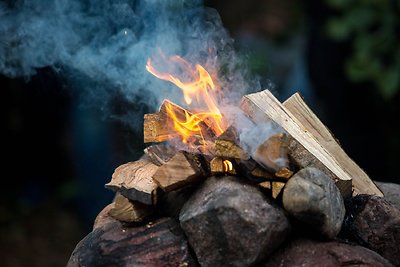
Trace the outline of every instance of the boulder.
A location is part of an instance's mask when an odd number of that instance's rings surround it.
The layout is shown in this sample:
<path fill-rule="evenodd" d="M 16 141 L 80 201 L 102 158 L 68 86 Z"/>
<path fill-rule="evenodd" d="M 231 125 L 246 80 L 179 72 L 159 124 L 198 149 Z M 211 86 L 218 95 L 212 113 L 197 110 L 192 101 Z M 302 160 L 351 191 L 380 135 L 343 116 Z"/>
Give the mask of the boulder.
<path fill-rule="evenodd" d="M 185 233 L 191 246 L 194 251 L 201 266 L 238 266 L 243 267 L 253 265 L 273 252 L 287 237 L 291 228 L 289 222 L 282 209 L 272 203 L 273 201 L 265 197 L 255 186 L 244 183 L 242 179 L 235 177 L 210 177 L 205 182 L 191 197 L 183 207 L 179 217 L 181 226 Z"/>

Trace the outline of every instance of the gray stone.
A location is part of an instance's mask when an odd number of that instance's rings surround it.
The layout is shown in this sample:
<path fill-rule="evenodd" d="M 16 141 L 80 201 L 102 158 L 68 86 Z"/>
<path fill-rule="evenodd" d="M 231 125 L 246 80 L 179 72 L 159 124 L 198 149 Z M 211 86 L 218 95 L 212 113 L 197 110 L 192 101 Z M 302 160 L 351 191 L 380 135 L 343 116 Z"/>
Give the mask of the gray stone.
<path fill-rule="evenodd" d="M 347 209 L 345 221 L 343 228 L 344 235 L 351 240 L 369 248 L 377 252 L 396 266 L 400 266 L 400 211 L 393 205 L 381 197 L 369 195 L 359 195 L 346 202 Z"/>
<path fill-rule="evenodd" d="M 238 266 L 242 267 L 253 265 L 270 254 L 283 242 L 290 232 L 290 224 L 282 209 L 272 204 L 271 200 L 267 199 L 256 187 L 243 183 L 236 177 L 210 177 L 204 183 L 192 196 L 183 207 L 180 214 L 180 223 L 194 251 L 201 266 Z"/>
<path fill-rule="evenodd" d="M 325 238 L 334 238 L 340 231 L 345 212 L 344 202 L 339 190 L 336 186 L 331 178 L 317 168 L 308 167 L 301 170 L 291 177 L 284 187 L 283 194 L 283 205 L 286 211 L 295 218 L 302 222 L 312 230 L 319 231 Z"/>
<path fill-rule="evenodd" d="M 329 267 L 349 266 L 366 267 L 393 267 L 393 265 L 384 258 L 375 252 L 364 247 L 347 244 L 334 241 L 323 242 L 304 239 L 296 239 L 280 249 L 275 253 L 261 266 L 268 267 L 274 266 L 285 267 L 296 267 L 300 266 L 305 267 L 316 267 L 320 266 Z"/>
<path fill-rule="evenodd" d="M 396 208 L 400 210 L 400 184 L 393 183 L 387 182 L 379 182 L 375 181 L 376 184 L 383 193 L 384 195 L 384 199 L 386 200 L 395 206 L 396 206 Z"/>

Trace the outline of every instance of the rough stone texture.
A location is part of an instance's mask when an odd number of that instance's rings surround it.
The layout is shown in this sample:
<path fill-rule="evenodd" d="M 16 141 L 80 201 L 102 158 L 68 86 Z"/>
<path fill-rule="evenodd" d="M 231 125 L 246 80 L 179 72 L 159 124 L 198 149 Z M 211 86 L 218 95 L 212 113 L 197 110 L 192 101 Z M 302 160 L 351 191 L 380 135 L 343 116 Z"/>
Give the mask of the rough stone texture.
<path fill-rule="evenodd" d="M 94 223 L 93 228 L 93 230 L 103 227 L 108 224 L 116 221 L 115 220 L 114 218 L 113 218 L 108 214 L 110 210 L 114 207 L 114 203 L 112 203 L 103 208 L 103 209 L 97 216 Z"/>
<path fill-rule="evenodd" d="M 385 182 L 379 182 L 375 181 L 376 185 L 381 189 L 384 195 L 384 199 L 391 203 L 392 204 L 398 209 L 400 210 L 400 184 Z"/>
<path fill-rule="evenodd" d="M 279 266 L 280 267 L 317 267 L 321 266 L 328 267 L 351 266 L 364 267 L 389 267 L 393 265 L 384 258 L 375 252 L 364 247 L 351 245 L 334 241 L 325 242 L 308 240 L 309 239 L 296 239 L 280 249 L 269 258 L 262 266 L 267 267 Z"/>
<path fill-rule="evenodd" d="M 240 178 L 230 177 L 210 177 L 191 197 L 181 210 L 180 217 L 181 226 L 185 232 L 201 266 L 251 266 L 274 251 L 285 239 L 290 231 L 290 224 L 282 209 L 274 205 L 255 187 L 241 182 Z"/>
<path fill-rule="evenodd" d="M 346 202 L 346 208 L 347 210 L 344 224 L 343 225 L 343 236 L 348 238 L 351 240 L 369 248 L 377 252 L 395 265 L 400 265 L 400 211 L 394 206 L 381 197 L 369 195 L 359 195 Z"/>
<path fill-rule="evenodd" d="M 318 231 L 326 238 L 334 238 L 340 231 L 345 212 L 344 202 L 339 190 L 336 186 L 331 178 L 316 168 L 308 167 L 296 173 L 286 184 L 283 191 L 283 205 L 286 211 L 295 218 L 309 226 L 310 229 Z"/>
<path fill-rule="evenodd" d="M 184 235 L 177 222 L 169 218 L 162 218 L 142 226 L 134 227 L 127 227 L 117 221 L 111 222 L 96 229 L 90 233 L 78 243 L 69 260 L 67 267 L 95 267 L 123 266 L 126 267 L 158 267 L 163 266 L 167 267 L 186 266 L 198 266 L 189 253 L 187 244 Z"/>

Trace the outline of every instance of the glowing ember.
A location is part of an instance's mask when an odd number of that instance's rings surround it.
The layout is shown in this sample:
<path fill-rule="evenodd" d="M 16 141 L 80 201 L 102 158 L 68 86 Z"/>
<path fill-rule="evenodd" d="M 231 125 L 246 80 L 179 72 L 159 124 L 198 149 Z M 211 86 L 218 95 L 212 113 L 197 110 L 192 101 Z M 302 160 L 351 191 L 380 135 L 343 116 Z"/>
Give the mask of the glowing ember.
<path fill-rule="evenodd" d="M 187 105 L 194 103 L 199 106 L 205 109 L 191 114 L 185 111 L 185 118 L 179 118 L 173 105 L 167 105 L 167 110 L 168 114 L 174 123 L 174 128 L 182 137 L 183 143 L 191 143 L 192 138 L 199 136 L 204 142 L 204 134 L 198 123 L 205 122 L 209 126 L 216 135 L 220 135 L 226 128 L 221 112 L 217 106 L 216 95 L 218 89 L 208 72 L 201 65 L 197 64 L 194 67 L 182 58 L 178 56 L 173 56 L 165 60 L 167 66 L 172 66 L 174 70 L 178 69 L 183 71 L 182 76 L 188 77 L 189 82 L 185 82 L 172 73 L 157 71 L 154 67 L 151 59 L 148 59 L 146 69 L 157 78 L 171 82 L 177 86 L 182 90 L 184 99 Z"/>
<path fill-rule="evenodd" d="M 228 160 L 224 160 L 223 162 L 224 168 L 224 172 L 229 172 L 233 170 L 233 166 L 232 162 L 231 162 Z"/>

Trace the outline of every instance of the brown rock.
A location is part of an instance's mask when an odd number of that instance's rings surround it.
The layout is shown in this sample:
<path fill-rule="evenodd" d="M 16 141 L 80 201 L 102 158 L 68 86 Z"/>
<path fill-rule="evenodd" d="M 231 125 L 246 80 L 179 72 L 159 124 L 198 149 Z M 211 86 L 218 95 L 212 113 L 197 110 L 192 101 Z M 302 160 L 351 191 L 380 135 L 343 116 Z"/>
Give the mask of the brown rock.
<path fill-rule="evenodd" d="M 391 203 L 392 204 L 398 209 L 400 210 L 400 184 L 385 182 L 379 182 L 375 181 L 376 185 L 381 189 L 384 195 L 384 199 Z"/>
<path fill-rule="evenodd" d="M 317 267 L 321 266 L 328 267 L 350 266 L 367 267 L 387 267 L 394 266 L 377 253 L 364 247 L 351 245 L 334 241 L 325 242 L 308 240 L 309 239 L 297 239 L 280 249 L 275 253 L 265 262 L 263 266 L 268 267 L 274 266 L 285 267 L 295 267 L 299 266 L 306 267 Z"/>
<path fill-rule="evenodd" d="M 283 195 L 282 199 L 285 210 L 296 219 L 306 224 L 312 230 L 319 231 L 325 238 L 334 238 L 340 231 L 345 213 L 345 209 L 343 200 L 339 190 L 336 186 L 331 178 L 318 169 L 311 167 L 307 167 L 296 173 L 286 184 L 283 191 Z"/>
<path fill-rule="evenodd" d="M 112 203 L 103 208 L 103 209 L 97 216 L 95 219 L 94 225 L 93 226 L 93 230 L 100 228 L 107 225 L 107 224 L 115 222 L 115 219 L 113 218 L 109 215 L 109 211 L 114 208 L 114 203 Z"/>
<path fill-rule="evenodd" d="M 346 203 L 346 216 L 342 234 L 350 239 L 377 252 L 395 265 L 400 265 L 400 211 L 394 206 L 381 197 L 369 195 L 359 195 L 354 197 Z"/>
<path fill-rule="evenodd" d="M 201 266 L 238 266 L 242 267 L 253 265 L 271 253 L 284 241 L 290 230 L 290 224 L 282 209 L 273 205 L 271 200 L 267 199 L 256 187 L 243 183 L 236 177 L 223 177 L 219 178 L 211 177 L 195 192 L 182 209 L 180 215 L 181 228 L 184 230 Z"/>
<path fill-rule="evenodd" d="M 88 266 L 87 267 L 113 266 L 140 267 L 155 267 L 166 266 L 170 267 L 183 266 L 198 266 L 189 253 L 187 243 L 179 226 L 176 221 L 169 218 L 162 218 L 142 226 L 134 227 L 128 227 L 116 221 L 108 224 L 101 228 L 97 228 L 80 241 L 73 252 L 66 267 Z"/>

